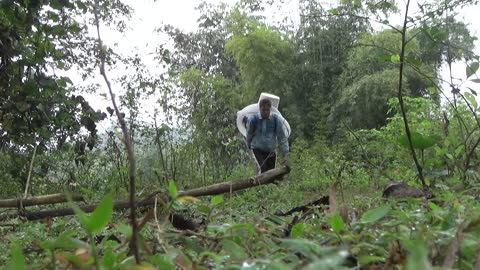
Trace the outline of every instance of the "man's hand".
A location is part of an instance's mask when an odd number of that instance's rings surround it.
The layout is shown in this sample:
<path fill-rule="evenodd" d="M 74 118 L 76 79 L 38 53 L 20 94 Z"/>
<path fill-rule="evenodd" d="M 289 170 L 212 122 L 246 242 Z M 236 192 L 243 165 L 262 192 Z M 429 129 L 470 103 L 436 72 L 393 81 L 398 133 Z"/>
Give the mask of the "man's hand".
<path fill-rule="evenodd" d="M 291 164 L 288 153 L 284 155 L 283 158 L 282 162 L 281 163 L 282 165 L 287 167 L 290 168 L 291 168 Z"/>

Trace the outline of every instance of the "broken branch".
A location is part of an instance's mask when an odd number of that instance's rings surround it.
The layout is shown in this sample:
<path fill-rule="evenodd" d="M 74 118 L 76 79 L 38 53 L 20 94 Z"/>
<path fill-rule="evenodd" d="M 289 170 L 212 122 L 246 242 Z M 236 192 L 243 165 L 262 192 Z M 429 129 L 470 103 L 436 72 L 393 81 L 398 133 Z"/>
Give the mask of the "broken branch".
<path fill-rule="evenodd" d="M 43 205 L 50 204 L 63 203 L 68 201 L 68 197 L 65 194 L 60 193 L 56 194 L 52 194 L 32 197 L 24 198 L 6 199 L 0 200 L 0 208 L 17 208 L 21 206 L 26 206 Z M 70 198 L 74 201 L 86 201 L 82 195 L 74 195 Z"/>
<path fill-rule="evenodd" d="M 226 182 L 195 189 L 179 192 L 178 196 L 192 196 L 197 197 L 221 194 L 248 188 L 272 183 L 276 180 L 280 180 L 283 176 L 289 173 L 290 168 L 286 166 L 283 166 L 278 168 L 268 171 L 260 175 L 239 180 Z M 73 215 L 75 214 L 73 208 L 64 208 L 62 209 L 58 209 L 33 212 L 25 212 L 20 215 L 28 220 L 37 220 L 49 217 L 55 217 Z M 140 200 L 134 204 L 139 207 L 151 206 L 155 204 L 155 199 L 159 200 L 168 201 L 165 195 L 163 195 L 159 192 L 155 192 L 151 195 L 146 197 L 146 199 Z M 130 209 L 131 205 L 130 200 L 121 200 L 114 203 L 114 210 Z M 81 206 L 80 209 L 87 213 L 93 212 L 97 205 L 93 204 L 94 205 Z M 19 215 L 17 214 L 13 215 L 5 215 L 0 217 L 0 221 L 4 221 Z"/>

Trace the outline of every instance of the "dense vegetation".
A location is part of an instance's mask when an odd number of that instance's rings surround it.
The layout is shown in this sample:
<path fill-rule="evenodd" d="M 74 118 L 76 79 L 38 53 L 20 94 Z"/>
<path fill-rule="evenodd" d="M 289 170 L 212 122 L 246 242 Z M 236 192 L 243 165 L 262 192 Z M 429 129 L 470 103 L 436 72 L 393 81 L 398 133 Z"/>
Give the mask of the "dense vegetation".
<path fill-rule="evenodd" d="M 74 207 L 73 217 L 49 217 L 36 221 L 28 221 L 28 213 L 54 208 L 43 205 L 2 209 L 0 213 L 0 268 L 15 269 L 480 269 L 480 118 L 477 101 L 479 60 L 469 26 L 459 20 L 458 11 L 479 4 L 476 0 L 436 0 L 421 2 L 378 0 L 345 0 L 328 7 L 315 0 L 299 0 L 298 22 L 269 20 L 267 11 L 282 8 L 282 1 L 241 0 L 234 5 L 201 3 L 197 31 L 185 32 L 172 25 L 158 25 L 154 68 L 137 52 L 122 52 L 102 38 L 103 31 L 126 32 L 135 9 L 120 1 L 4 0 L 0 5 L 0 198 L 24 198 L 55 193 L 80 194 L 96 207 L 92 214 L 86 214 L 72 201 L 54 207 Z M 256 101 L 262 91 L 280 96 L 280 110 L 292 127 L 290 160 L 292 165 L 289 175 L 277 183 L 219 195 L 204 197 L 179 196 L 180 191 L 252 176 L 256 168 L 235 125 L 236 111 Z M 133 211 L 113 210 L 114 201 L 146 197 L 156 190 L 164 196 L 152 207 L 137 206 Z M 399 194 L 396 199 L 387 199 L 383 187 L 392 182 L 404 182 L 417 194 Z M 95 111 L 86 96 L 103 91 L 107 84 L 111 106 Z M 195 231 L 184 230 L 173 223 L 174 214 L 201 224 Z M 288 210 L 326 197 L 328 201 L 287 215 Z M 452 76 L 452 66 L 462 62 L 467 67 L 462 78 Z M 156 100 L 148 115 L 143 111 L 146 101 Z M 401 25 L 390 24 L 391 16 L 402 17 Z M 450 70 L 450 77 L 441 76 L 441 68 Z M 73 81 L 72 73 L 89 83 Z"/>

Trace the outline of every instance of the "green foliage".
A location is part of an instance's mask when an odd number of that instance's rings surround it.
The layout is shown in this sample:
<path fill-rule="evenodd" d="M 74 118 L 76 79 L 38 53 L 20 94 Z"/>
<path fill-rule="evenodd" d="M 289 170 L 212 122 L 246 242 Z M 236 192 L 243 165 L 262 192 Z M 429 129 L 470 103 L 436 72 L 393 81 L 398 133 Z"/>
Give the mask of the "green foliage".
<path fill-rule="evenodd" d="M 363 214 L 361 220 L 359 221 L 366 223 L 372 223 L 377 221 L 381 219 L 387 215 L 390 212 L 391 208 L 389 204 L 382 206 L 375 209 L 370 210 Z"/>
<path fill-rule="evenodd" d="M 240 35 L 234 35 L 227 43 L 225 48 L 227 53 L 231 54 L 239 67 L 244 87 L 250 97 L 258 96 L 261 92 L 269 92 L 272 88 L 280 92 L 285 92 L 287 83 L 287 71 L 293 57 L 293 50 L 291 42 L 284 36 L 278 32 L 265 26 L 260 26 L 250 32 Z"/>
<path fill-rule="evenodd" d="M 12 260 L 10 265 L 8 268 L 8 269 L 15 270 L 25 270 L 26 268 L 24 257 L 23 253 L 20 247 L 16 244 L 15 243 L 12 249 Z"/>
<path fill-rule="evenodd" d="M 222 195 L 217 195 L 213 197 L 212 198 L 211 202 L 212 206 L 215 206 L 221 204 L 224 200 Z"/>
<path fill-rule="evenodd" d="M 436 136 L 428 136 L 422 135 L 422 134 L 412 130 L 411 134 L 412 144 L 415 149 L 417 149 L 424 150 L 433 146 L 440 140 L 440 137 Z M 406 135 L 402 135 L 398 140 L 399 144 L 407 148 L 409 147 L 408 139 Z"/>
<path fill-rule="evenodd" d="M 332 230 L 337 234 L 338 234 L 345 228 L 345 224 L 341 216 L 337 214 L 331 218 L 331 222 L 330 220 Z"/>
<path fill-rule="evenodd" d="M 388 100 L 396 96 L 398 91 L 398 69 L 400 46 L 400 35 L 392 30 L 386 30 L 375 34 L 367 34 L 363 36 L 358 47 L 351 50 L 336 89 L 337 99 L 329 117 L 330 124 L 335 128 L 340 122 L 345 121 L 354 128 L 378 128 L 386 124 L 388 107 Z M 428 96 L 424 89 L 432 83 L 430 78 L 434 76 L 436 70 L 427 62 L 422 62 L 414 68 L 407 66 L 404 72 L 404 91 L 407 95 L 416 96 Z M 406 59 L 416 59 L 423 49 L 417 40 L 413 38 L 407 46 Z M 438 96 L 432 96 L 434 101 Z M 417 73 L 417 68 L 422 74 Z"/>
<path fill-rule="evenodd" d="M 127 91 L 121 98 L 122 109 L 127 109 L 138 166 L 138 198 L 158 189 L 173 199 L 160 204 L 140 222 L 141 265 L 135 265 L 129 249 L 132 230 L 125 215 L 113 213 L 113 200 L 126 198 L 126 158 L 116 126 L 97 135 L 96 124 L 105 115 L 93 111 L 83 97 L 72 93 L 79 89 L 59 71 L 76 67 L 86 77 L 95 69 L 94 40 L 87 35 L 88 25 L 77 18 L 91 18 L 91 5 L 83 1 L 7 1 L 0 4 L 1 87 L 4 91 L 0 111 L 0 181 L 3 198 L 23 193 L 27 176 L 31 172 L 34 180 L 32 195 L 66 191 L 83 193 L 93 201 L 102 200 L 90 216 L 75 207 L 78 219 L 64 218 L 32 222 L 13 219 L 0 226 L 0 247 L 11 251 L 0 254 L 0 264 L 15 269 L 75 268 L 84 269 L 95 265 L 99 269 L 335 269 L 371 268 L 400 269 L 440 269 L 454 242 L 462 235 L 452 269 L 472 269 L 480 246 L 478 228 L 479 195 L 478 152 L 479 138 L 476 91 L 452 84 L 455 99 L 451 103 L 439 102 L 438 68 L 445 62 L 467 61 L 465 78 L 477 83 L 478 59 L 472 52 L 474 39 L 464 24 L 445 14 L 445 6 L 420 4 L 421 17 L 412 17 L 416 26 L 407 32 L 404 78 L 406 115 L 411 129 L 414 150 L 421 153 L 421 165 L 435 198 L 430 201 L 421 198 L 398 201 L 382 198 L 382 189 L 389 181 L 402 181 L 417 187 L 417 172 L 412 162 L 397 96 L 400 59 L 400 35 L 394 30 L 373 31 L 364 17 L 390 23 L 380 18 L 397 9 L 391 1 L 341 1 L 340 5 L 328 11 L 317 1 L 300 1 L 300 24 L 295 28 L 285 23 L 267 24 L 261 15 L 266 3 L 248 0 L 240 2 L 231 9 L 226 5 L 201 4 L 197 30 L 189 34 L 171 26 L 163 26 L 160 31 L 170 36 L 173 46 L 159 45 L 157 57 L 169 72 L 155 79 L 139 56 L 125 58 L 136 74 L 123 76 L 116 81 Z M 281 95 L 281 109 L 293 128 L 291 144 L 292 172 L 276 184 L 207 198 L 177 197 L 183 189 L 251 176 L 253 171 L 244 143 L 234 126 L 235 113 L 243 106 L 256 101 L 260 91 Z M 126 27 L 121 18 L 130 14 L 130 8 L 118 1 L 102 1 L 101 19 L 120 30 Z M 200 231 L 180 233 L 171 229 L 169 214 L 173 211 L 193 220 L 203 220 Z M 153 119 L 140 120 L 141 99 L 160 89 L 161 96 Z M 316 200 L 328 194 L 338 213 L 322 205 L 285 217 L 276 214 Z M 36 144 L 39 150 L 31 171 L 27 168 Z M 109 64 L 114 64 L 117 56 L 107 49 Z"/>
<path fill-rule="evenodd" d="M 176 198 L 177 196 L 177 188 L 175 184 L 172 180 L 169 180 L 168 185 L 168 190 L 170 194 L 170 195 L 172 198 Z"/>
<path fill-rule="evenodd" d="M 332 105 L 336 103 L 337 97 L 333 91 L 341 73 L 345 60 L 351 49 L 357 45 L 360 35 L 368 30 L 368 23 L 358 17 L 345 15 L 337 16 L 331 16 L 318 1 L 302 1 L 300 5 L 300 17 L 302 18 L 298 31 L 292 33 L 295 52 L 293 62 L 288 71 L 290 75 L 289 88 L 287 92 L 280 92 L 280 96 L 289 102 L 283 103 L 282 111 L 289 120 L 293 130 L 292 137 L 313 140 L 316 136 L 325 136 L 329 134 L 330 128 L 326 125 Z M 354 12 L 348 7 L 341 6 L 335 9 L 340 14 L 350 14 Z"/>
<path fill-rule="evenodd" d="M 405 244 L 409 250 L 409 254 L 406 267 L 407 270 L 420 269 L 432 269 L 431 263 L 428 258 L 428 251 L 422 236 L 421 234 L 415 234 L 413 241 L 409 239 L 405 239 Z"/>
<path fill-rule="evenodd" d="M 479 67 L 479 62 L 473 62 L 472 64 L 468 65 L 467 64 L 466 73 L 467 78 L 471 77 L 473 75 L 478 71 Z"/>
<path fill-rule="evenodd" d="M 61 147 L 67 138 L 89 144 L 90 149 L 95 144 L 96 134 L 96 123 L 107 115 L 92 109 L 82 96 L 75 95 L 71 80 L 67 77 L 52 75 L 56 71 L 65 69 L 67 62 L 70 67 L 76 64 L 76 51 L 83 51 L 94 45 L 92 39 L 86 38 L 86 27 L 73 19 L 79 13 L 75 4 L 38 1 L 4 1 L 0 6 L 1 25 L 2 31 L 0 41 L 2 64 L 0 68 L 0 84 L 4 90 L 0 96 L 2 106 L 0 112 L 0 122 L 2 126 L 2 131 L 0 135 L 0 144 L 16 150 L 19 145 L 27 145 L 31 147 L 39 142 L 44 149 L 50 142 Z M 89 136 L 82 139 L 75 138 L 82 127 L 89 131 Z M 79 45 L 69 45 L 71 39 L 86 40 Z M 81 62 L 93 61 L 93 59 L 85 59 Z M 48 67 L 52 72 L 46 73 Z"/>
<path fill-rule="evenodd" d="M 82 211 L 78 206 L 74 206 L 75 212 L 85 230 L 90 234 L 95 234 L 100 232 L 107 224 L 110 220 L 112 216 L 113 212 L 113 201 L 111 196 L 107 195 L 99 204 L 95 209 L 93 213 L 89 216 Z"/>
<path fill-rule="evenodd" d="M 240 146 L 244 143 L 238 136 L 234 125 L 232 125 L 232 120 L 235 113 L 235 109 L 238 108 L 238 96 L 232 82 L 220 75 L 209 75 L 198 69 L 190 68 L 180 75 L 180 85 L 184 90 L 185 96 L 189 98 L 185 107 L 181 108 L 181 113 L 185 118 L 187 130 L 186 131 L 189 137 L 186 143 L 185 151 L 192 163 L 196 165 L 203 165 L 188 154 L 190 152 L 199 153 L 198 157 L 207 161 L 203 166 L 208 166 L 212 173 L 210 174 L 213 179 L 223 179 L 229 175 L 233 168 L 243 158 L 238 154 L 243 151 Z M 218 159 L 218 155 L 222 155 L 222 159 Z M 200 167 L 200 170 L 205 169 Z"/>

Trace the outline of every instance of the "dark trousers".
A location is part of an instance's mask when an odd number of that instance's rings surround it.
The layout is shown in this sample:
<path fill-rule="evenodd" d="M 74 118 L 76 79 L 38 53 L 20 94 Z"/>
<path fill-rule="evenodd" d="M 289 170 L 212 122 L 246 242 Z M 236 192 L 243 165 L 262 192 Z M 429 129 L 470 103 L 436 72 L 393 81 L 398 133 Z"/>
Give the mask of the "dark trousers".
<path fill-rule="evenodd" d="M 261 168 L 261 173 L 263 173 L 267 171 L 275 168 L 276 157 L 276 153 L 274 152 L 265 152 L 257 149 L 253 149 L 253 154 L 254 152 L 255 157 Z"/>

